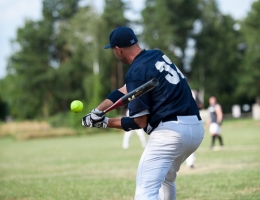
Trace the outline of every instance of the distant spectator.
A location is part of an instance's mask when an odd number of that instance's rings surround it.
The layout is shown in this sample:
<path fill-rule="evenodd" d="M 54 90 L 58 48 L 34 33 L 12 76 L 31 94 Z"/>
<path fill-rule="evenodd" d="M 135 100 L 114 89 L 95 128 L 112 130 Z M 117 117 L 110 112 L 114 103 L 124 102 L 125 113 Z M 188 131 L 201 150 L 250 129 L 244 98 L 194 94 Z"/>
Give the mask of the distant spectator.
<path fill-rule="evenodd" d="M 217 99 L 215 96 L 211 96 L 209 99 L 209 105 L 210 103 L 208 110 L 210 114 L 209 129 L 209 133 L 210 133 L 212 138 L 211 147 L 213 149 L 215 144 L 215 140 L 218 139 L 221 147 L 223 147 L 223 142 L 221 134 L 221 126 L 223 118 L 223 114 L 221 105 L 217 103 Z"/>

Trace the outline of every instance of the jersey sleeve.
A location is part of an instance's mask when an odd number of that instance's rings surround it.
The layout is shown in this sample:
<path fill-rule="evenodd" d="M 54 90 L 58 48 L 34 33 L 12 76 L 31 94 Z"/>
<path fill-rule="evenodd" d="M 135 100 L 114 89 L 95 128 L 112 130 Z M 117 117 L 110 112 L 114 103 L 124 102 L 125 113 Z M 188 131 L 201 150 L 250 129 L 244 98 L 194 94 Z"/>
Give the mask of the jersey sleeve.
<path fill-rule="evenodd" d="M 141 112 L 145 110 L 149 110 L 150 107 L 149 92 L 144 94 L 138 98 L 132 101 L 128 104 L 128 108 L 130 113 L 130 116 L 136 115 L 136 114 Z M 127 91 L 130 92 L 137 88 L 138 87 L 145 83 L 146 82 L 138 81 L 132 81 L 127 84 Z"/>

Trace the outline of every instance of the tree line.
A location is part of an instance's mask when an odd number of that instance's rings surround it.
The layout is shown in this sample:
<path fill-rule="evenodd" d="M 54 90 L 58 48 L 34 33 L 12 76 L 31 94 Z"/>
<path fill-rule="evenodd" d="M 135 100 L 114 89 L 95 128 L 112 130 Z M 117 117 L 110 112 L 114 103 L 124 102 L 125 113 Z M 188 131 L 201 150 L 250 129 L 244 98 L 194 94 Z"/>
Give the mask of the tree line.
<path fill-rule="evenodd" d="M 18 119 L 24 119 L 47 118 L 62 113 L 68 113 L 70 102 L 75 99 L 83 100 L 84 110 L 88 112 L 104 99 L 110 92 L 124 84 L 124 77 L 128 68 L 116 59 L 112 51 L 102 49 L 109 41 L 108 37 L 111 30 L 118 26 L 125 25 L 139 30 L 138 37 L 142 47 L 148 49 L 160 48 L 178 67 L 185 75 L 192 89 L 198 90 L 206 107 L 209 96 L 215 95 L 223 106 L 225 112 L 229 112 L 233 104 L 253 104 L 260 95 L 260 56 L 258 52 L 260 47 L 260 0 L 254 2 L 246 18 L 242 20 L 235 20 L 229 15 L 225 15 L 221 13 L 215 0 L 146 0 L 144 8 L 141 12 L 141 20 L 135 20 L 127 19 L 124 14 L 131 9 L 126 1 L 116 0 L 105 0 L 105 5 L 102 13 L 98 13 L 92 5 L 81 6 L 78 0 L 42 0 L 42 19 L 36 21 L 30 20 L 25 20 L 23 26 L 17 29 L 16 36 L 11 43 L 16 50 L 9 58 L 7 66 L 7 74 L 0 82 L 0 117 L 3 121 L 8 114 Z M 122 114 L 122 109 L 117 112 Z"/>

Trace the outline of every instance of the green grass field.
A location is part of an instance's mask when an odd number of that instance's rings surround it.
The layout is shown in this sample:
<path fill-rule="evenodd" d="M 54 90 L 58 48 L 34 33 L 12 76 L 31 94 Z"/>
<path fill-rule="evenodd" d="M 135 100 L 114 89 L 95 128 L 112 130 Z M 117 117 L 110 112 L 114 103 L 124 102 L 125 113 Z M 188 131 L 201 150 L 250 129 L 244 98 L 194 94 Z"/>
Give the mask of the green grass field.
<path fill-rule="evenodd" d="M 142 150 L 141 145 L 136 135 L 132 136 L 130 148 L 127 150 L 122 150 L 121 145 L 123 135 L 117 132 L 113 133 L 108 133 L 104 132 L 103 134 L 84 136 L 76 136 L 57 138 L 38 139 L 17 141 L 9 137 L 0 138 L 0 200 L 7 200 L 125 200 L 129 200 L 133 199 L 135 187 L 135 178 L 137 167 Z M 195 166 L 195 169 L 189 169 L 183 164 L 177 178 L 177 200 L 260 200 L 260 121 L 255 121 L 248 119 L 244 120 L 235 120 L 225 121 L 222 128 L 224 142 L 225 146 L 223 150 L 219 151 L 214 151 L 210 150 L 210 138 L 206 129 L 205 138 L 201 146 L 196 153 L 197 158 Z"/>

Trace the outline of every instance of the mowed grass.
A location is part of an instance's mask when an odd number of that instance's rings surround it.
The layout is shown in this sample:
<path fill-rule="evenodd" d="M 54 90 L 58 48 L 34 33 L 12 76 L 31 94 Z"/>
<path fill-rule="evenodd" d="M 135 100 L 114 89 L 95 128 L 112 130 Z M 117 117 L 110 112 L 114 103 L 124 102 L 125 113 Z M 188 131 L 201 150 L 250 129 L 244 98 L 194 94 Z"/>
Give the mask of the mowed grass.
<path fill-rule="evenodd" d="M 108 133 L 104 131 L 103 134 L 84 136 L 76 136 L 57 138 L 38 139 L 17 141 L 7 137 L 0 139 L 0 200 L 7 200 L 88 200 L 130 200 L 134 198 L 135 184 L 135 179 L 138 162 L 143 150 L 139 141 L 137 135 L 132 135 L 130 149 L 124 150 L 121 147 L 123 132 Z M 225 146 L 223 150 L 215 151 L 210 150 L 210 137 L 206 128 L 205 138 L 201 146 L 196 152 L 196 161 L 194 169 L 189 169 L 183 164 L 177 178 L 177 200 L 256 200 L 260 199 L 260 121 L 254 121 L 250 119 L 236 120 L 225 121 L 222 128 L 224 143 Z"/>

